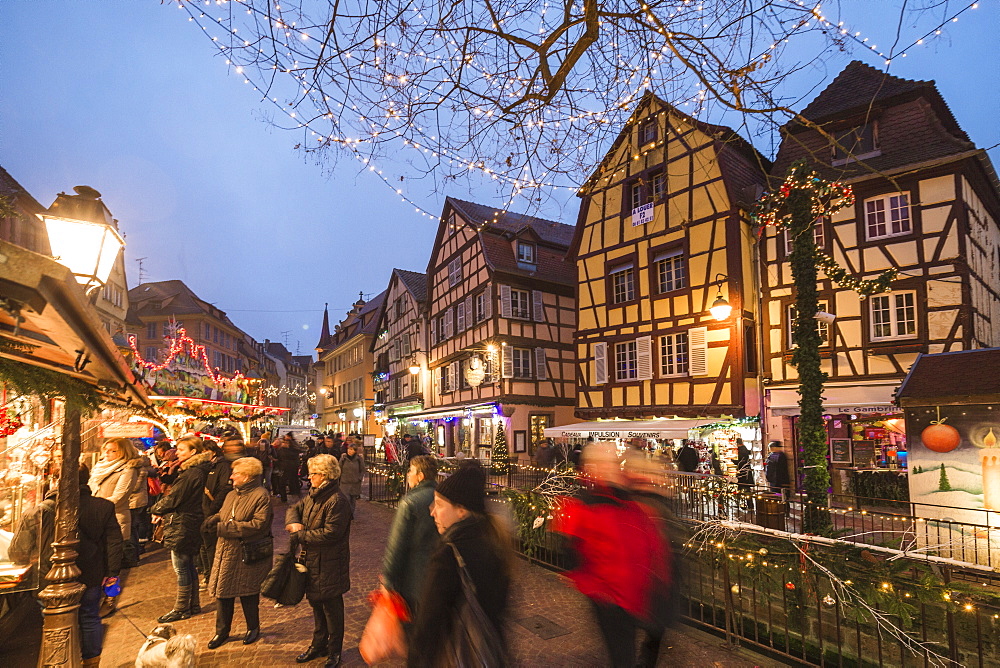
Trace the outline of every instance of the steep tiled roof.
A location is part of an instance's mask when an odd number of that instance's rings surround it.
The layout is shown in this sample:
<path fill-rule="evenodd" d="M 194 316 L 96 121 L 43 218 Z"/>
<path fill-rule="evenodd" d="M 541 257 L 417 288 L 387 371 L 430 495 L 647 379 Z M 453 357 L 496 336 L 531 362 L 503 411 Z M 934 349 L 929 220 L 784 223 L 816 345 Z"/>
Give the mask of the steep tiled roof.
<path fill-rule="evenodd" d="M 144 283 L 128 291 L 129 300 L 137 316 L 179 315 L 208 314 L 220 319 L 235 328 L 239 329 L 224 312 L 198 297 L 182 280 L 174 280 Z M 154 302 L 159 302 L 160 306 L 156 308 Z"/>
<path fill-rule="evenodd" d="M 26 208 L 34 209 L 33 213 L 39 213 L 45 210 L 45 207 L 32 197 L 29 192 L 7 172 L 4 168 L 0 167 L 0 196 L 7 197 L 14 197 L 18 198 L 20 204 Z"/>
<path fill-rule="evenodd" d="M 534 271 L 523 268 L 518 264 L 511 241 L 488 230 L 480 234 L 484 251 L 489 263 L 495 271 L 575 286 L 577 281 L 575 264 L 565 260 L 566 247 L 561 247 L 557 250 L 540 244 L 536 248 L 536 267 Z"/>
<path fill-rule="evenodd" d="M 934 86 L 934 81 L 909 80 L 893 76 L 856 60 L 848 64 L 845 69 L 800 113 L 813 122 L 821 122 L 833 116 L 839 115 L 901 95 Z"/>
<path fill-rule="evenodd" d="M 948 398 L 966 398 L 973 400 L 977 397 L 1000 396 L 1000 375 L 996 372 L 1000 367 L 1000 347 L 974 350 L 922 355 L 916 360 L 897 393 L 897 397 L 903 405 L 921 405 L 920 400 Z"/>
<path fill-rule="evenodd" d="M 425 273 L 410 271 L 397 268 L 393 270 L 399 275 L 400 279 L 418 302 L 422 303 L 427 301 L 427 277 Z"/>
<path fill-rule="evenodd" d="M 966 133 L 962 130 L 932 81 L 917 81 L 898 78 L 854 60 L 801 112 L 804 117 L 827 128 L 835 134 L 847 128 L 843 124 L 858 125 L 869 117 L 878 121 L 878 154 L 862 156 L 860 160 L 837 166 L 831 165 L 830 142 L 818 132 L 793 121 L 784 126 L 784 137 L 772 170 L 773 178 L 782 178 L 791 164 L 802 157 L 810 160 L 820 172 L 829 178 L 863 177 L 942 160 L 976 150 Z"/>
<path fill-rule="evenodd" d="M 533 229 L 543 241 L 557 245 L 568 246 L 572 240 L 575 227 L 557 222 L 517 213 L 501 211 L 495 208 L 449 197 L 448 200 L 468 221 L 480 224 L 486 223 L 491 228 L 509 232 L 517 232 L 526 227 Z"/>

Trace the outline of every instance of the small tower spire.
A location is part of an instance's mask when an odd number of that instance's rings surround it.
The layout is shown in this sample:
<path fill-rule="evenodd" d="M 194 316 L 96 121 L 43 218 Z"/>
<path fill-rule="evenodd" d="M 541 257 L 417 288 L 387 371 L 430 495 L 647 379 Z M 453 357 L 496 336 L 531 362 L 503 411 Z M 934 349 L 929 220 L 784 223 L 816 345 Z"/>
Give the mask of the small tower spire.
<path fill-rule="evenodd" d="M 319 341 L 317 345 L 317 349 L 322 349 L 325 345 L 331 336 L 329 320 L 328 303 L 324 303 L 324 313 L 320 337 Z"/>

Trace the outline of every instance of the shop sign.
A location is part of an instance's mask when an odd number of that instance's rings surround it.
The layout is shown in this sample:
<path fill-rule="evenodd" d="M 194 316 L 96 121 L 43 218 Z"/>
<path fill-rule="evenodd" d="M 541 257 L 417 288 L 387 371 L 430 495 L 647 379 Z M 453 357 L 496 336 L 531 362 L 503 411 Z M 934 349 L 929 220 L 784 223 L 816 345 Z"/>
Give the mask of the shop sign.
<path fill-rule="evenodd" d="M 891 404 L 873 404 L 875 405 L 852 406 L 841 406 L 831 409 L 830 412 L 840 414 L 857 414 L 861 415 L 872 414 L 876 414 L 897 413 L 902 412 L 900 408 Z"/>
<path fill-rule="evenodd" d="M 99 429 L 100 437 L 105 439 L 116 438 L 153 438 L 153 425 L 148 423 L 137 423 L 112 424 L 102 425 Z"/>
<path fill-rule="evenodd" d="M 578 437 L 582 438 L 589 437 L 606 440 L 639 438 L 644 439 L 659 439 L 663 437 L 663 432 L 653 431 L 566 431 L 562 432 L 562 437 Z"/>
<path fill-rule="evenodd" d="M 887 430 L 883 428 L 871 427 L 866 427 L 864 430 L 865 439 L 873 440 L 876 439 L 883 439 L 887 438 Z"/>

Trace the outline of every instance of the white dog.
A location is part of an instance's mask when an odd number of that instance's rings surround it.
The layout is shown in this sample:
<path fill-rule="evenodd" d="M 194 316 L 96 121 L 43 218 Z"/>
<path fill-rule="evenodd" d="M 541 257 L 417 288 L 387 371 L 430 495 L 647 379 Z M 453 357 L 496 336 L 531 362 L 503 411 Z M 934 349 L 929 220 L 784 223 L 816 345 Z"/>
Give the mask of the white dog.
<path fill-rule="evenodd" d="M 192 634 L 178 635 L 176 629 L 170 624 L 164 624 L 155 628 L 148 636 L 137 657 L 135 663 L 136 668 L 196 668 L 196 639 Z"/>

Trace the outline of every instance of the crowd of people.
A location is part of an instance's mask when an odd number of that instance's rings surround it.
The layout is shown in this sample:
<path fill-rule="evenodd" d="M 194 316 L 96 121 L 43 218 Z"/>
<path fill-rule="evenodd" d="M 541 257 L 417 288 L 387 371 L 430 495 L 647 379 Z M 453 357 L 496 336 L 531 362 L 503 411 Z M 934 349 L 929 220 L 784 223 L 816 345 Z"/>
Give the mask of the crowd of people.
<path fill-rule="evenodd" d="M 233 640 L 252 645 L 261 637 L 260 601 L 262 585 L 272 572 L 274 552 L 273 519 L 280 498 L 290 550 L 307 573 L 305 596 L 314 620 L 310 643 L 294 660 L 302 664 L 325 656 L 327 666 L 339 666 L 344 642 L 344 595 L 350 588 L 350 535 L 367 467 L 359 438 L 332 433 L 299 443 L 291 433 L 273 440 L 268 432 L 246 443 L 237 432 L 212 437 L 190 434 L 141 453 L 129 439 L 108 439 L 92 471 L 81 465 L 80 566 L 86 590 L 79 614 L 84 666 L 99 666 L 103 629 L 100 618 L 113 611 L 114 585 L 123 570 L 135 565 L 143 551 L 157 545 L 169 551 L 176 582 L 173 606 L 158 618 L 164 624 L 202 614 L 202 595 L 216 601 L 215 632 L 206 647 L 212 651 Z M 406 489 L 393 519 L 382 561 L 381 590 L 402 600 L 408 666 L 505 665 L 504 633 L 514 556 L 510 529 L 487 509 L 487 473 L 477 460 L 466 459 L 439 481 L 439 461 L 417 437 L 401 442 L 392 456 L 406 466 Z M 632 665 L 638 648 L 640 665 L 655 665 L 660 639 L 673 614 L 674 582 L 667 505 L 656 482 L 658 467 L 643 453 L 630 449 L 624 462 L 613 443 L 593 443 L 564 452 L 546 442 L 536 449 L 537 465 L 548 467 L 562 460 L 579 465 L 582 491 L 561 501 L 551 527 L 561 541 L 570 581 L 589 600 L 613 666 Z M 48 498 L 26 517 L 10 552 L 31 544 L 54 520 L 54 503 Z M 233 638 L 236 598 L 240 601 L 245 629 Z"/>

